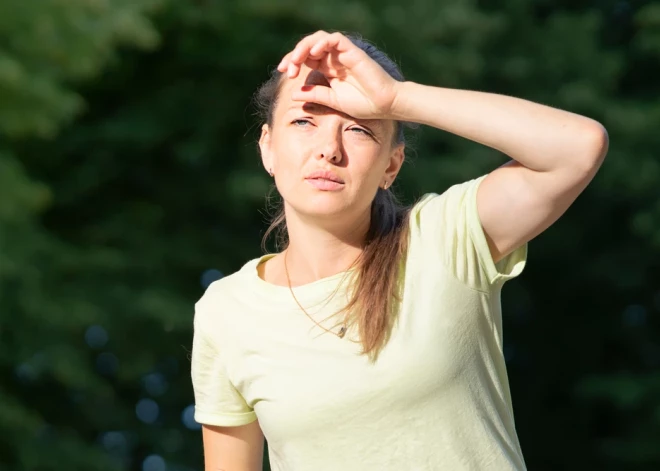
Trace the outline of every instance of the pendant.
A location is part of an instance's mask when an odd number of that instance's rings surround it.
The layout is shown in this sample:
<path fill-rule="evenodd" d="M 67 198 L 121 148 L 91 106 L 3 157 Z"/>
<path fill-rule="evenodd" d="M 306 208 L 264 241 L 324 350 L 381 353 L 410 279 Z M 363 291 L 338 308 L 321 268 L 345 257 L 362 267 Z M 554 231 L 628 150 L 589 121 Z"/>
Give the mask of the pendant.
<path fill-rule="evenodd" d="M 346 327 L 344 326 L 342 326 L 337 335 L 340 339 L 343 338 L 346 332 Z"/>

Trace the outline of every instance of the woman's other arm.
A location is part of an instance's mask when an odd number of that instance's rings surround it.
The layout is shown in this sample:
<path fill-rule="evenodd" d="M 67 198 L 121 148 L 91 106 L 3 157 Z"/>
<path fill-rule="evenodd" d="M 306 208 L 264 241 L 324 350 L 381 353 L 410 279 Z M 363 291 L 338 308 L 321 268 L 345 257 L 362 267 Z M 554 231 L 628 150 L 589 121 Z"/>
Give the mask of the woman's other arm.
<path fill-rule="evenodd" d="M 246 425 L 230 427 L 203 425 L 202 429 L 204 453 L 205 471 L 263 471 L 264 436 L 257 420 Z"/>

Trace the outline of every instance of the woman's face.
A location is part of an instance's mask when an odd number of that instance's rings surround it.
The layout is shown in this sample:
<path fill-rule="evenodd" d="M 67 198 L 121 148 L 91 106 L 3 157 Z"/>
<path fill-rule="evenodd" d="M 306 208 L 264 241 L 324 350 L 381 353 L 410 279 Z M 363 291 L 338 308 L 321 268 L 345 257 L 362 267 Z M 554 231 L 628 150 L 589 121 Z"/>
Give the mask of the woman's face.
<path fill-rule="evenodd" d="M 304 67 L 295 79 L 285 78 L 281 86 L 278 102 L 274 111 L 272 128 L 263 125 L 260 147 L 264 166 L 273 172 L 278 190 L 284 199 L 286 211 L 293 210 L 301 215 L 319 217 L 351 214 L 357 216 L 369 210 L 378 188 L 383 186 L 385 182 L 390 185 L 400 168 L 404 157 L 403 144 L 393 144 L 395 122 L 388 120 L 358 120 L 332 109 L 315 104 L 291 100 L 292 91 L 306 85 L 329 86 L 323 74 Z"/>

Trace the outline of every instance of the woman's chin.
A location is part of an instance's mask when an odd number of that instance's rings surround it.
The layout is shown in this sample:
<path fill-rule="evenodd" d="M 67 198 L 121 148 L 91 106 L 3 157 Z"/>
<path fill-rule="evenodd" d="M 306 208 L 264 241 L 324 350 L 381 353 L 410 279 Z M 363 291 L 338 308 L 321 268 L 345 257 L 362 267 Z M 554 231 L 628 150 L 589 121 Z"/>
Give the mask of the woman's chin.
<path fill-rule="evenodd" d="M 329 204 L 323 205 L 315 205 L 311 207 L 307 207 L 306 213 L 310 216 L 325 217 L 336 217 L 346 213 L 347 205 Z"/>
<path fill-rule="evenodd" d="M 309 198 L 304 201 L 298 201 L 296 205 L 295 202 L 292 206 L 296 209 L 296 211 L 309 217 L 335 217 L 339 215 L 344 214 L 348 211 L 351 206 L 350 202 L 336 194 L 330 194 L 328 195 L 319 195 Z"/>

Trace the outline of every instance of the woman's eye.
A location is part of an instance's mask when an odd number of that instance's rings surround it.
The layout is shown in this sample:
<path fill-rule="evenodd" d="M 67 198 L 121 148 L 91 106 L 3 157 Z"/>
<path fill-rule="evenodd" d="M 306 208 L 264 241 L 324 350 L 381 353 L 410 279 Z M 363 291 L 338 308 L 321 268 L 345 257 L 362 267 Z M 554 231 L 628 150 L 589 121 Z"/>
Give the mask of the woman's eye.
<path fill-rule="evenodd" d="M 309 124 L 311 124 L 309 120 L 303 119 L 298 119 L 293 121 L 292 120 L 292 124 L 296 125 L 294 126 L 299 126 L 304 127 Z"/>
<path fill-rule="evenodd" d="M 365 129 L 357 127 L 353 127 L 355 128 L 350 128 L 351 131 L 356 131 L 359 133 L 366 134 L 364 135 L 371 136 L 371 133 L 370 133 Z"/>

